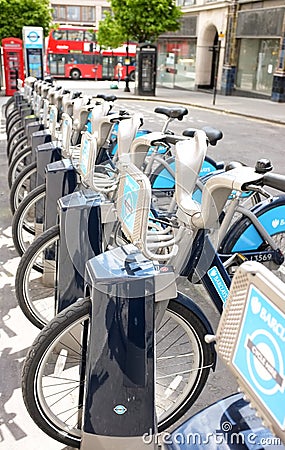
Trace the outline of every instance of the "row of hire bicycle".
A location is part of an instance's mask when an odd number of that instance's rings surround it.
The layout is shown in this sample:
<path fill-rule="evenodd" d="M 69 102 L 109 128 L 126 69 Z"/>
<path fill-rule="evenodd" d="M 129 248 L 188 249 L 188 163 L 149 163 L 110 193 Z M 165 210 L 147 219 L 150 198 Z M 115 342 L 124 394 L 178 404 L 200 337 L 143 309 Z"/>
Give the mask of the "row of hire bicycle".
<path fill-rule="evenodd" d="M 178 276 L 186 277 L 190 283 L 202 283 L 218 312 L 222 313 L 230 288 L 233 275 L 240 264 L 247 260 L 260 261 L 281 278 L 284 272 L 285 226 L 285 177 L 272 172 L 270 160 L 260 159 L 253 168 L 238 162 L 220 163 L 207 156 L 207 149 L 223 138 L 222 132 L 209 126 L 201 129 L 186 128 L 182 134 L 176 134 L 168 127 L 177 120 L 182 121 L 189 112 L 182 106 L 157 106 L 155 113 L 165 118 L 160 132 L 143 129 L 143 114 L 121 110 L 115 95 L 100 95 L 90 97 L 63 89 L 49 80 L 35 80 L 29 76 L 21 89 L 5 105 L 10 204 L 13 215 L 12 232 L 15 248 L 21 257 L 15 280 L 15 291 L 20 308 L 33 325 L 41 329 L 26 358 L 23 370 L 22 390 L 27 410 L 37 425 L 51 437 L 71 447 L 80 447 L 85 378 L 83 368 L 87 353 L 86 330 L 90 325 L 92 305 L 86 267 L 88 260 L 114 252 L 119 267 L 123 249 L 128 255 L 130 272 L 135 261 L 143 271 L 154 265 L 172 268 L 172 277 L 164 279 L 155 307 L 156 327 L 155 408 L 159 432 L 163 431 L 178 420 L 193 404 L 205 386 L 210 370 L 215 370 L 216 354 L 213 344 L 206 342 L 205 335 L 214 334 L 209 319 L 196 302 L 177 290 L 176 281 Z"/>

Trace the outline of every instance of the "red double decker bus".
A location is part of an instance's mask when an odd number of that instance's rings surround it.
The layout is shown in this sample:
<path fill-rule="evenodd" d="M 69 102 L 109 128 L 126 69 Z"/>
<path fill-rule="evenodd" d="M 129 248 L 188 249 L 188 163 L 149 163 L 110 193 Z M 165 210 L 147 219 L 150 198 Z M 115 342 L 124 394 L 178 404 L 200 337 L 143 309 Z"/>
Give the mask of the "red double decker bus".
<path fill-rule="evenodd" d="M 50 31 L 47 47 L 47 73 L 51 76 L 60 78 L 85 79 L 110 80 L 119 79 L 125 79 L 127 72 L 127 65 L 130 80 L 133 81 L 135 77 L 136 44 L 130 43 L 128 46 L 128 56 L 126 45 L 115 49 L 101 49 L 96 42 L 96 32 L 89 29 L 70 27 L 61 27 Z"/>

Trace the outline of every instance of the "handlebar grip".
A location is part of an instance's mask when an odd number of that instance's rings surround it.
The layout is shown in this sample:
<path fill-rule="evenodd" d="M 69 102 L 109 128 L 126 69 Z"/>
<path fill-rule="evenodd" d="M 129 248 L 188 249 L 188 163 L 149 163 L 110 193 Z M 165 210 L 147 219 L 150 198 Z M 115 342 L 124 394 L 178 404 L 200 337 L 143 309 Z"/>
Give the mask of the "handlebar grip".
<path fill-rule="evenodd" d="M 263 180 L 263 184 L 265 185 L 281 191 L 285 192 L 285 175 L 268 173 L 264 175 Z"/>

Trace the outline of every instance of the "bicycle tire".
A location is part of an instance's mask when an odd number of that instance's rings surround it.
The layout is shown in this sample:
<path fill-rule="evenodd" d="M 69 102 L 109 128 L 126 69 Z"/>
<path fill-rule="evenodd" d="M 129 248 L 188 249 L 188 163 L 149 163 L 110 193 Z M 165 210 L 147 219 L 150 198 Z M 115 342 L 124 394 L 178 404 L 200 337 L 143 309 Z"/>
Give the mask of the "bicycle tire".
<path fill-rule="evenodd" d="M 28 147 L 23 148 L 15 157 L 12 161 L 9 167 L 8 172 L 8 183 L 10 189 L 18 176 L 27 165 L 25 161 L 27 157 L 28 156 L 32 154 L 32 151 L 31 146 L 26 146 Z"/>
<path fill-rule="evenodd" d="M 15 248 L 20 256 L 22 256 L 31 244 L 30 239 L 34 241 L 36 233 L 35 227 L 34 214 L 34 209 L 37 202 L 43 202 L 46 194 L 46 185 L 42 184 L 31 191 L 24 199 L 19 205 L 13 217 L 12 224 L 12 236 Z M 44 208 L 44 203 L 40 206 Z M 42 211 L 42 217 L 44 212 Z"/>
<path fill-rule="evenodd" d="M 8 165 L 10 166 L 14 159 L 23 149 L 27 147 L 27 138 L 24 134 L 19 140 L 11 149 L 9 154 L 8 157 Z"/>
<path fill-rule="evenodd" d="M 15 108 L 15 107 L 14 96 L 10 97 L 4 105 L 4 114 L 6 119 L 7 119 L 9 115 Z M 10 109 L 11 106 L 11 111 Z"/>
<path fill-rule="evenodd" d="M 20 115 L 19 117 L 15 117 L 14 119 L 9 122 L 6 133 L 7 133 L 8 139 L 9 140 L 13 133 L 19 130 L 22 126 L 22 119 Z"/>
<path fill-rule="evenodd" d="M 36 326 L 41 329 L 54 317 L 55 303 L 55 255 L 54 255 L 59 238 L 59 225 L 55 225 L 38 236 L 32 244 L 31 244 L 23 255 L 18 266 L 15 279 L 15 292 L 20 308 L 28 320 Z M 42 281 L 43 272 L 49 280 L 45 287 Z M 45 261 L 43 266 L 43 257 L 49 251 L 50 259 Z"/>
<path fill-rule="evenodd" d="M 33 162 L 22 171 L 16 179 L 11 188 L 10 195 L 10 204 L 11 212 L 14 214 L 19 205 L 24 198 L 30 191 L 29 183 L 28 180 L 36 173 L 37 169 L 37 163 Z"/>
<path fill-rule="evenodd" d="M 11 134 L 7 140 L 8 145 L 11 146 L 12 141 L 16 136 L 17 138 L 18 134 L 22 133 L 23 136 L 25 133 L 25 129 L 23 125 L 21 127 L 17 129 Z"/>
<path fill-rule="evenodd" d="M 12 134 L 7 140 L 7 154 L 9 155 L 12 147 L 13 148 L 16 145 L 20 138 L 25 135 L 25 131 L 23 126 L 22 125 L 19 129 L 15 130 Z"/>
<path fill-rule="evenodd" d="M 12 114 L 13 112 L 14 114 L 16 110 L 17 112 L 17 108 L 14 102 L 11 102 L 13 103 L 9 104 L 7 108 L 5 108 L 5 118 L 6 122 L 7 120 Z"/>
<path fill-rule="evenodd" d="M 6 132 L 7 132 L 9 125 L 16 117 L 18 118 L 22 117 L 21 116 L 18 109 L 16 109 L 18 108 L 14 109 L 6 120 Z"/>
<path fill-rule="evenodd" d="M 86 333 L 92 302 L 88 299 L 81 299 L 57 315 L 40 333 L 29 350 L 23 367 L 22 384 L 23 397 L 27 410 L 34 421 L 46 434 L 64 444 L 78 448 L 81 442 L 81 424 L 75 420 L 72 424 L 64 422 L 64 417 L 59 418 L 59 403 L 64 402 L 63 408 L 68 411 L 69 418 L 80 414 L 84 405 L 80 400 L 80 394 L 84 388 L 84 374 L 79 375 L 79 365 L 82 369 L 85 360 L 86 346 L 81 349 L 81 343 L 86 335 L 80 331 L 83 327 Z M 169 327 L 169 331 L 173 330 L 172 325 L 184 327 L 185 336 L 188 332 L 189 344 L 191 337 L 197 340 L 201 353 L 195 361 L 200 365 L 193 368 L 189 356 L 184 356 L 185 370 L 192 374 L 197 382 L 183 390 L 182 397 L 168 417 L 166 412 L 164 420 L 160 420 L 160 416 L 158 412 L 158 431 L 160 432 L 180 418 L 196 399 L 205 385 L 208 377 L 212 360 L 209 347 L 204 341 L 205 329 L 204 325 L 194 312 L 175 300 L 171 300 L 162 323 L 156 334 L 156 343 L 157 355 L 166 355 L 166 357 L 157 356 L 156 371 L 156 411 L 161 400 L 159 395 L 162 366 L 160 362 L 164 360 L 166 376 L 170 378 L 169 369 L 173 372 L 172 376 L 177 377 L 177 364 L 181 370 L 181 354 L 177 355 L 181 348 L 174 339 L 172 347 L 166 337 L 164 327 Z M 67 403 L 68 390 L 66 384 L 69 379 L 71 383 L 70 390 L 74 399 L 71 404 L 73 409 Z M 59 387 L 60 380 L 59 373 L 64 379 L 64 399 Z M 166 347 L 171 349 L 171 355 L 175 354 L 170 365 L 166 361 L 168 354 Z M 47 386 L 48 377 L 52 377 L 57 370 L 56 383 L 51 381 L 51 385 Z M 51 404 L 50 397 L 45 397 L 46 387 L 53 399 Z M 63 371 L 59 372 L 60 358 L 64 364 Z M 67 360 L 69 353 L 71 359 Z M 163 340 L 167 340 L 167 345 Z M 77 392 L 75 387 L 77 383 Z"/>

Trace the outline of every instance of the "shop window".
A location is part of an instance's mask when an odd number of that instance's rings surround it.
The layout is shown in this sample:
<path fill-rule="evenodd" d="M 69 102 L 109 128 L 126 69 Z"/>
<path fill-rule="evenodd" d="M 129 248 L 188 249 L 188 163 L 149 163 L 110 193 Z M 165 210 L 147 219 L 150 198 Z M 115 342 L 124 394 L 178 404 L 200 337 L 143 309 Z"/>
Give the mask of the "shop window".
<path fill-rule="evenodd" d="M 80 21 L 80 7 L 78 6 L 68 6 L 67 9 L 67 19 L 69 20 L 76 21 Z"/>
<path fill-rule="evenodd" d="M 51 5 L 53 12 L 52 10 L 52 15 L 54 20 L 66 19 L 66 10 L 64 6 L 55 5 Z"/>
<path fill-rule="evenodd" d="M 196 4 L 196 0 L 177 0 L 177 6 L 187 6 Z"/>
<path fill-rule="evenodd" d="M 52 6 L 52 14 L 53 20 L 57 20 L 59 18 L 58 13 L 58 7 L 56 6 Z"/>
<path fill-rule="evenodd" d="M 59 19 L 66 19 L 66 8 L 64 6 L 60 6 L 59 9 Z"/>
<path fill-rule="evenodd" d="M 102 7 L 101 14 L 101 20 L 104 20 L 106 16 L 107 13 L 111 13 L 111 8 L 107 7 Z"/>
<path fill-rule="evenodd" d="M 95 20 L 95 9 L 94 7 L 84 6 L 82 8 L 82 19 L 83 21 L 94 22 Z"/>
<path fill-rule="evenodd" d="M 196 50 L 196 39 L 182 39 L 180 40 L 163 40 L 159 41 L 158 50 L 158 60 L 157 83 L 170 88 L 179 87 L 186 89 L 193 89 L 195 85 Z"/>
<path fill-rule="evenodd" d="M 243 90 L 254 91 L 270 95 L 272 88 L 273 74 L 277 66 L 279 49 L 279 39 L 241 39 L 237 74 L 236 87 Z"/>

